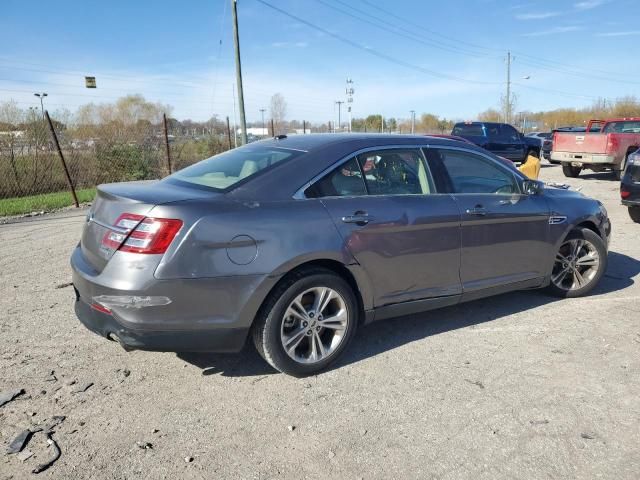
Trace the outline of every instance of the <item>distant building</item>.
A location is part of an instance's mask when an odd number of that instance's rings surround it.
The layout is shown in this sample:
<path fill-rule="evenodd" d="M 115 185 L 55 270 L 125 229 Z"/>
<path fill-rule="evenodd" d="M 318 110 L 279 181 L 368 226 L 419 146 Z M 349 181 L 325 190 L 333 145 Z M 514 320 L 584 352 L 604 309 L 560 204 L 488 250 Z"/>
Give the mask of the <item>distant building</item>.
<path fill-rule="evenodd" d="M 268 136 L 269 134 L 269 129 L 267 128 L 255 127 L 250 127 L 248 128 L 247 129 L 247 135 L 260 136 Z M 238 128 L 237 131 L 238 134 L 242 134 L 242 128 Z"/>

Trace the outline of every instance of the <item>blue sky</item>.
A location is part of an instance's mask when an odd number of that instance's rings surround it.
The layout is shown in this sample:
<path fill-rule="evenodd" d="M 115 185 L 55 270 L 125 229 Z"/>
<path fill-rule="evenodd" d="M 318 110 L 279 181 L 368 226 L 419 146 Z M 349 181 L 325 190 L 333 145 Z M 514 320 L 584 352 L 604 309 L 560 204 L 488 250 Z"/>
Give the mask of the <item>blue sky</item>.
<path fill-rule="evenodd" d="M 324 121 L 336 119 L 335 100 L 344 100 L 345 79 L 350 76 L 355 83 L 354 116 L 376 113 L 407 119 L 410 109 L 456 119 L 470 119 L 486 108 L 497 107 L 505 85 L 505 56 L 508 49 L 514 52 L 512 75 L 518 111 L 587 106 L 597 97 L 613 98 L 636 93 L 640 88 L 636 56 L 640 42 L 640 0 L 469 0 L 454 2 L 423 0 L 263 0 L 293 16 L 287 16 L 256 0 L 238 0 L 247 118 L 255 122 L 273 94 L 280 91 L 288 102 L 288 118 Z M 0 100 L 16 99 L 22 107 L 39 105 L 32 92 L 45 90 L 50 111 L 65 107 L 71 110 L 86 102 L 108 102 L 128 93 L 142 93 L 147 99 L 172 104 L 174 117 L 202 120 L 214 114 L 233 116 L 234 67 L 230 5 L 228 0 L 194 0 L 182 2 L 158 0 L 65 1 L 3 0 L 0 28 Z M 84 75 L 96 75 L 99 89 L 84 89 Z"/>

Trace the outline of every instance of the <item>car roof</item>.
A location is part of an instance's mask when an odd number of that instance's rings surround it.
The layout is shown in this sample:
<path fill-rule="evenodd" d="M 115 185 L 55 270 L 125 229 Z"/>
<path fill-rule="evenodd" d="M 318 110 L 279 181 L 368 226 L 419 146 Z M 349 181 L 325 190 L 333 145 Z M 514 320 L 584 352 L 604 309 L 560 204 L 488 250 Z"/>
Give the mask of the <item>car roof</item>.
<path fill-rule="evenodd" d="M 332 146 L 363 144 L 373 147 L 377 146 L 414 144 L 423 145 L 435 144 L 450 145 L 456 145 L 460 142 L 444 137 L 417 135 L 387 134 L 369 133 L 341 133 L 335 134 L 321 133 L 319 134 L 303 134 L 283 135 L 253 143 L 250 145 L 266 145 L 275 147 L 293 149 L 311 153 L 312 152 Z"/>
<path fill-rule="evenodd" d="M 279 200 L 290 199 L 296 191 L 304 186 L 311 180 L 334 166 L 335 162 L 348 157 L 359 151 L 388 146 L 394 147 L 451 146 L 479 152 L 491 156 L 492 154 L 475 145 L 445 138 L 415 135 L 380 134 L 372 133 L 343 133 L 339 134 L 296 134 L 253 142 L 242 148 L 262 147 L 288 149 L 304 153 L 296 156 L 289 161 L 281 162 L 232 189 L 226 194 L 231 198 L 246 200 Z"/>

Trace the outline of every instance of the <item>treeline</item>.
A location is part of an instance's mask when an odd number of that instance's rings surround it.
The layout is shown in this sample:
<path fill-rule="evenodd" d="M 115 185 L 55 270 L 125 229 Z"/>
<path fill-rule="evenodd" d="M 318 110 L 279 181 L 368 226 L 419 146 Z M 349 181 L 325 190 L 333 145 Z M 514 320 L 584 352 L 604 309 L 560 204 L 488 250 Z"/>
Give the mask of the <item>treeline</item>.
<path fill-rule="evenodd" d="M 603 119 L 621 117 L 640 117 L 640 100 L 634 96 L 625 96 L 615 100 L 601 99 L 595 100 L 591 106 L 579 109 L 573 108 L 565 108 L 546 111 L 531 112 L 531 111 L 518 112 L 514 115 L 513 124 L 519 128 L 525 127 L 529 131 L 535 124 L 539 130 L 548 130 L 559 127 L 568 126 L 583 126 L 591 119 Z M 495 109 L 489 109 L 477 115 L 480 121 L 504 121 L 503 113 Z"/>

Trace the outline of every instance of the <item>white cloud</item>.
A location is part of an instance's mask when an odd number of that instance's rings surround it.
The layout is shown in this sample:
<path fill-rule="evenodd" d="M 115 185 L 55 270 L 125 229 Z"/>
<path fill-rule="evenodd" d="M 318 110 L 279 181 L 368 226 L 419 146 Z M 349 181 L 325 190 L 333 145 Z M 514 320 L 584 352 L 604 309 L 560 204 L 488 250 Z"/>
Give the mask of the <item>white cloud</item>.
<path fill-rule="evenodd" d="M 611 32 L 597 33 L 596 36 L 601 37 L 612 37 L 631 36 L 635 36 L 640 35 L 640 30 L 633 30 L 631 31 L 625 31 Z"/>
<path fill-rule="evenodd" d="M 577 31 L 584 30 L 584 27 L 578 26 L 565 26 L 563 27 L 555 27 L 547 30 L 543 30 L 522 34 L 522 36 L 529 37 L 534 37 L 551 35 L 565 33 L 573 32 Z"/>
<path fill-rule="evenodd" d="M 574 4 L 574 8 L 578 9 L 579 10 L 587 10 L 591 9 L 596 8 L 606 3 L 610 0 L 585 0 L 575 3 Z"/>
<path fill-rule="evenodd" d="M 562 12 L 554 11 L 548 12 L 530 13 L 522 14 L 518 14 L 514 17 L 519 20 L 537 20 L 550 18 L 559 16 Z"/>

